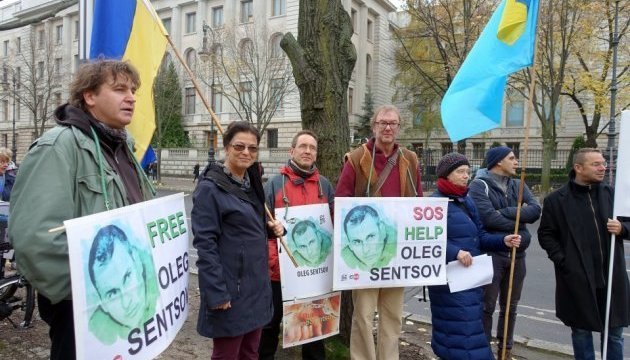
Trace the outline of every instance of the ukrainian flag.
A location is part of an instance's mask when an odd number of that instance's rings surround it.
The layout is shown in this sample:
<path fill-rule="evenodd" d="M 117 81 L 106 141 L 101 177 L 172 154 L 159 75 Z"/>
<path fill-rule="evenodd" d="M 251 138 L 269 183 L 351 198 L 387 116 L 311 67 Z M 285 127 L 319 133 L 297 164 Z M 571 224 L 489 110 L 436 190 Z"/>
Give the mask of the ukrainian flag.
<path fill-rule="evenodd" d="M 136 94 L 136 101 L 134 114 L 132 122 L 127 128 L 136 141 L 136 158 L 141 160 L 150 143 L 156 127 L 153 99 L 153 83 L 166 50 L 167 38 L 167 32 L 152 6 L 148 0 L 95 0 L 90 49 L 90 58 L 94 59 L 102 56 L 109 59 L 119 59 L 126 60 L 135 66 L 140 75 L 141 85 Z"/>
<path fill-rule="evenodd" d="M 441 105 L 441 113 L 443 125 L 452 141 L 458 141 L 500 126 L 504 93 L 508 75 L 532 64 L 535 44 L 535 35 L 539 0 L 504 0 L 494 13 L 453 80 L 443 98 Z M 519 23 L 513 14 L 514 6 L 519 7 L 526 6 L 526 17 Z"/>

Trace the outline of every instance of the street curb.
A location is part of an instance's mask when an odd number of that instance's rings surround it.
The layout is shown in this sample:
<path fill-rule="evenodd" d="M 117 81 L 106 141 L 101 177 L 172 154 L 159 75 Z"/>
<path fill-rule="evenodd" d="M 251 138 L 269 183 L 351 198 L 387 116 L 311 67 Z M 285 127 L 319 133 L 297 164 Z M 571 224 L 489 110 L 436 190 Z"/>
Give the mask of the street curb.
<path fill-rule="evenodd" d="M 573 351 L 572 346 L 555 343 L 542 340 L 525 338 L 521 336 L 515 335 L 514 338 L 514 342 L 525 348 L 532 349 L 530 350 L 552 353 L 573 356 Z M 403 319 L 428 326 L 432 326 L 430 318 L 407 312 L 403 312 Z"/>

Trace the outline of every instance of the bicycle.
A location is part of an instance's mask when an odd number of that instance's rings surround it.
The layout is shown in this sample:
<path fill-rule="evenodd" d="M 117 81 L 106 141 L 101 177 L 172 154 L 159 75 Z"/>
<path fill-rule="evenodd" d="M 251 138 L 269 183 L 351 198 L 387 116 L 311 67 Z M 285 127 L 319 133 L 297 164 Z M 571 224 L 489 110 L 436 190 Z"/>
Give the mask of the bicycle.
<path fill-rule="evenodd" d="M 4 278 L 4 272 L 0 272 L 0 300 L 0 322 L 6 319 L 16 328 L 20 327 L 25 328 L 31 327 L 35 305 L 35 300 L 36 296 L 35 291 L 31 284 L 18 272 Z M 0 259 L 2 259 L 2 266 L 4 269 L 4 260 L 2 257 L 3 253 L 12 249 L 11 244 L 7 242 L 0 242 Z M 16 323 L 12 317 L 13 311 L 19 310 L 23 312 L 19 317 L 19 324 Z"/>

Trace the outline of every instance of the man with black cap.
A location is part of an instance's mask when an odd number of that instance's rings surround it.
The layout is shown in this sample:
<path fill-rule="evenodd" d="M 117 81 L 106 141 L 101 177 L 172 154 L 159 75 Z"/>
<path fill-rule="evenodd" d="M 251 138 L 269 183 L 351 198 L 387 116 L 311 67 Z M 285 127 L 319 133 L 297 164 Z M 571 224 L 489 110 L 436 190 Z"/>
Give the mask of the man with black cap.
<path fill-rule="evenodd" d="M 485 229 L 492 234 L 509 234 L 514 232 L 517 213 L 517 205 L 520 180 L 514 178 L 519 162 L 511 148 L 504 146 L 490 148 L 486 154 L 487 172 L 470 183 L 469 192 L 476 205 L 482 222 Z M 526 273 L 525 252 L 531 240 L 531 235 L 524 225 L 537 221 L 541 213 L 540 205 L 526 185 L 524 185 L 519 231 L 522 240 L 516 254 L 506 345 L 506 358 L 510 359 L 516 315 L 516 310 L 521 293 Z M 490 253 L 493 260 L 494 274 L 492 283 L 487 285 L 484 290 L 484 314 L 483 318 L 484 330 L 489 341 L 492 333 L 492 319 L 498 296 L 500 304 L 500 309 L 496 335 L 499 343 L 498 358 L 501 359 L 504 328 L 504 321 L 506 309 L 511 259 L 509 251 L 499 251 Z"/>

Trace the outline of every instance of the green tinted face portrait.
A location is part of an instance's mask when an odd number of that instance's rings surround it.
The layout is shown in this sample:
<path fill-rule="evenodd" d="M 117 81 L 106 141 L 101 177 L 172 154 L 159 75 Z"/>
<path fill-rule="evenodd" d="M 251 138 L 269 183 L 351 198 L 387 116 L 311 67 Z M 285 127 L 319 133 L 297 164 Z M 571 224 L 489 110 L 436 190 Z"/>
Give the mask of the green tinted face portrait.
<path fill-rule="evenodd" d="M 371 267 L 378 262 L 383 252 L 385 244 L 385 234 L 379 221 L 372 216 L 366 215 L 361 223 L 354 225 L 348 225 L 346 233 L 349 243 L 349 247 L 358 259 L 369 267 Z"/>
<path fill-rule="evenodd" d="M 101 306 L 106 313 L 110 315 L 112 319 L 123 325 L 132 328 L 139 326 L 143 319 L 146 300 L 146 286 L 142 268 L 142 262 L 130 253 L 124 245 L 117 241 L 114 241 L 114 248 L 111 261 L 94 269 L 96 289 L 101 299 Z"/>
<path fill-rule="evenodd" d="M 312 264 L 318 263 L 321 256 L 322 246 L 322 241 L 315 230 L 309 226 L 304 233 L 295 236 L 294 239 L 297 251 L 306 261 Z"/>

